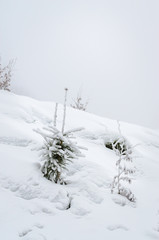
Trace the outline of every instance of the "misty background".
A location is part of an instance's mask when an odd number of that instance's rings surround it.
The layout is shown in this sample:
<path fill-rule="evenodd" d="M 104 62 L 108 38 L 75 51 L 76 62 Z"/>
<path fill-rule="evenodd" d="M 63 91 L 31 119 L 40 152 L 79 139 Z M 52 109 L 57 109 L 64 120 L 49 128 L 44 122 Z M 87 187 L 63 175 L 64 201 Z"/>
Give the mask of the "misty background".
<path fill-rule="evenodd" d="M 14 76 L 12 82 L 12 89 L 14 93 L 33 97 L 41 100 L 45 100 L 63 102 L 64 94 L 64 87 L 69 87 L 69 103 L 71 103 L 80 90 L 84 101 L 89 99 L 87 111 L 103 116 L 121 120 L 146 126 L 153 128 L 159 128 L 159 13 L 159 0 L 63 0 L 0 0 L 0 54 L 3 65 L 7 64 L 10 59 L 17 58 L 14 70 Z"/>

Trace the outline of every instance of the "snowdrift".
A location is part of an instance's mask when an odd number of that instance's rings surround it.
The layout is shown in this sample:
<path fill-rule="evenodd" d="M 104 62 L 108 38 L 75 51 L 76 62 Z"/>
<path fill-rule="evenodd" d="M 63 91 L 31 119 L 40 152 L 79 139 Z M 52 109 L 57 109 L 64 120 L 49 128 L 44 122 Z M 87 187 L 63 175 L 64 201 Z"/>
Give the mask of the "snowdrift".
<path fill-rule="evenodd" d="M 33 130 L 51 124 L 53 120 L 55 102 L 41 102 L 27 97 L 21 96 L 6 92 L 0 90 L 0 201 L 0 238 L 4 240 L 101 240 L 107 239 L 112 240 L 119 239 L 124 240 L 129 239 L 138 240 L 159 239 L 159 132 L 143 127 L 121 122 L 121 132 L 132 145 L 137 145 L 134 150 L 135 154 L 133 159 L 136 170 L 131 188 L 137 199 L 136 203 L 132 204 L 124 197 L 109 193 L 112 180 L 116 172 L 116 164 L 117 157 L 113 151 L 105 147 L 105 142 L 118 135 L 117 121 L 104 118 L 85 112 L 79 111 L 67 106 L 66 129 L 67 130 L 84 126 L 85 130 L 75 134 L 78 144 L 87 148 L 89 150 L 83 152 L 86 156 L 73 161 L 70 165 L 67 174 L 67 185 L 54 184 L 43 177 L 40 168 L 41 164 L 39 159 L 38 152 L 32 150 L 43 143 L 42 137 Z M 61 129 L 63 110 L 63 106 L 60 105 L 58 111 L 57 127 Z"/>

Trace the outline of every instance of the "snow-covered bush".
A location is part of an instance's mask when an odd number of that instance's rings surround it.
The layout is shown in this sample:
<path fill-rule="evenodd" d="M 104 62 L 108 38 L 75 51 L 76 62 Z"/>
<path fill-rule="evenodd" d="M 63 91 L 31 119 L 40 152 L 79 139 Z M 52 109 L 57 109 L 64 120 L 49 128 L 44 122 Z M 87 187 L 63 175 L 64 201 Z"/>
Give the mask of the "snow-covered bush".
<path fill-rule="evenodd" d="M 125 141 L 126 140 L 122 141 L 124 139 L 118 138 L 116 138 L 112 141 L 106 141 L 105 144 L 106 148 L 108 148 L 112 150 L 114 150 L 114 148 L 120 152 L 121 153 L 123 152 L 124 153 L 127 149 L 128 142 L 127 145 Z"/>
<path fill-rule="evenodd" d="M 12 75 L 12 70 L 14 62 L 13 60 L 9 61 L 9 63 L 5 66 L 3 67 L 1 63 L 1 58 L 0 60 L 0 88 L 1 90 L 5 90 L 10 91 L 10 86 Z"/>
<path fill-rule="evenodd" d="M 44 162 L 43 166 L 42 166 L 41 170 L 43 174 L 48 180 L 53 181 L 56 183 L 61 183 L 61 184 L 65 183 L 65 182 L 62 177 L 62 173 L 66 170 L 67 170 L 67 165 L 73 160 L 71 159 L 77 158 L 82 155 L 79 148 L 76 143 L 72 141 L 71 136 L 72 138 L 72 133 L 76 131 L 79 131 L 80 129 L 69 131 L 65 133 L 60 132 L 58 129 L 53 126 L 50 126 L 43 129 L 46 131 L 35 130 L 39 133 L 44 137 L 44 145 L 39 149 L 41 152 L 41 157 Z"/>
<path fill-rule="evenodd" d="M 88 103 L 88 99 L 85 103 L 83 100 L 80 93 L 79 93 L 76 98 L 77 99 L 73 99 L 73 104 L 70 105 L 72 108 L 84 111 L 86 111 L 86 110 Z"/>
<path fill-rule="evenodd" d="M 112 143 L 112 147 L 118 158 L 116 162 L 117 170 L 117 174 L 114 178 L 112 183 L 111 192 L 116 192 L 121 195 L 127 198 L 129 201 L 134 202 L 136 200 L 134 195 L 128 187 L 128 184 L 131 184 L 132 180 L 131 176 L 135 171 L 135 169 L 133 165 L 132 151 L 132 147 L 131 146 L 125 138 L 121 135 L 121 131 L 119 131 L 120 133 L 120 138 Z M 120 124 L 119 127 L 120 129 Z"/>

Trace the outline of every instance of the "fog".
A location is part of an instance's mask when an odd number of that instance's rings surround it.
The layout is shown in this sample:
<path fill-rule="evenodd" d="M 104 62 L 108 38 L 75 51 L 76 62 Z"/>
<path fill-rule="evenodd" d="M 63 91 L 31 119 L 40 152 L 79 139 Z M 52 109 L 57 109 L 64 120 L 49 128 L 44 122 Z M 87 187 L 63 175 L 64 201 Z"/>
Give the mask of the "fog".
<path fill-rule="evenodd" d="M 64 94 L 64 87 L 68 87 L 69 91 L 69 104 L 74 99 L 80 90 L 84 101 L 89 99 L 87 111 L 103 116 L 133 123 L 153 128 L 159 128 L 159 13 L 159 0 L 153 0 L 76 0 L 9 0 L 0 0 L 0 56 L 4 65 L 11 59 L 16 58 L 12 83 L 12 89 L 14 93 L 33 97 L 42 100 L 48 100 L 52 101 L 63 102 Z"/>

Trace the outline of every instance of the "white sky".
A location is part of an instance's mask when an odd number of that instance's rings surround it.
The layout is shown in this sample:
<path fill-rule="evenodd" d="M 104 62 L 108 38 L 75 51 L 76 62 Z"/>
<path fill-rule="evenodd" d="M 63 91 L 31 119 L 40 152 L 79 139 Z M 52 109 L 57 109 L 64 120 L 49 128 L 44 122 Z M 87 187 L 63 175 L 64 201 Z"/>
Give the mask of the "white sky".
<path fill-rule="evenodd" d="M 0 0 L 0 54 L 4 65 L 10 58 L 17 58 L 12 86 L 14 92 L 20 94 L 31 96 L 43 100 L 50 100 L 63 102 L 64 89 L 65 85 L 69 88 L 70 102 L 71 98 L 75 97 L 81 87 L 84 99 L 89 99 L 88 111 L 104 116 L 134 123 L 154 128 L 159 128 L 159 0 L 66 0 Z"/>

